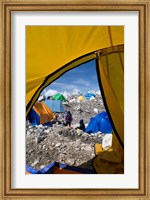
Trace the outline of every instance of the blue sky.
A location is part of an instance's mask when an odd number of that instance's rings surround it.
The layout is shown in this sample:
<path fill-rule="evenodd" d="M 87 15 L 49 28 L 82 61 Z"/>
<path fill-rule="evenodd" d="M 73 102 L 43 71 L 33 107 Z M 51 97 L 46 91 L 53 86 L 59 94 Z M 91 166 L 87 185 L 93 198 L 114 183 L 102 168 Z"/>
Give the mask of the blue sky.
<path fill-rule="evenodd" d="M 79 92 L 83 94 L 85 94 L 90 91 L 97 90 L 99 90 L 98 82 L 97 78 L 96 67 L 96 61 L 94 60 L 92 60 L 77 67 L 69 71 L 64 74 L 59 78 L 53 82 L 53 83 L 46 87 L 42 93 L 42 94 L 47 96 L 57 92 L 62 93 L 75 94 Z"/>

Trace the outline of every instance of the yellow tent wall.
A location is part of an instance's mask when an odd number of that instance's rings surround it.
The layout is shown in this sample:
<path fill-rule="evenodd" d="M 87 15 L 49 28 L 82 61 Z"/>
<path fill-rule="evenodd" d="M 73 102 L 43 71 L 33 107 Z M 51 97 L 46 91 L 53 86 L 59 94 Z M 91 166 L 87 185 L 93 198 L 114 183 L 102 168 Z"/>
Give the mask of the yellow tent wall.
<path fill-rule="evenodd" d="M 115 134 L 113 134 L 113 141 L 112 148 L 110 148 L 106 151 L 101 148 L 101 145 L 96 145 L 96 151 L 98 155 L 95 159 L 94 161 L 94 165 L 98 173 L 106 173 L 110 174 L 111 173 L 123 173 L 124 171 L 124 165 L 123 167 L 124 159 L 124 74 L 123 55 L 124 50 L 123 46 L 117 46 L 104 50 L 100 50 L 102 51 L 98 53 L 97 66 L 99 73 L 99 80 L 102 87 L 102 91 L 104 99 L 105 106 L 106 106 L 108 110 L 108 114 L 110 115 L 112 122 L 114 128 Z"/>
<path fill-rule="evenodd" d="M 26 98 L 27 112 L 33 105 L 40 93 L 43 88 L 50 83 L 67 71 L 72 68 L 82 63 L 97 57 L 96 56 L 95 51 L 117 45 L 124 44 L 124 30 L 123 26 L 27 26 L 26 29 Z M 49 74 L 51 76 L 48 78 Z M 44 80 L 46 82 L 43 84 Z"/>

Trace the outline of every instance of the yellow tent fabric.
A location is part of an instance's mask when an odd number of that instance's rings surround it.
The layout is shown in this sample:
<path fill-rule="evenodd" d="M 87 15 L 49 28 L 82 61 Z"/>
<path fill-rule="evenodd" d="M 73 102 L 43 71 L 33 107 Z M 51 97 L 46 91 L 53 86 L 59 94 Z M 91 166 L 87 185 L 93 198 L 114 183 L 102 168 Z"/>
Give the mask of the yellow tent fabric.
<path fill-rule="evenodd" d="M 100 151 L 94 161 L 94 166 L 97 173 L 102 174 L 123 174 L 124 172 L 124 164 L 123 160 L 121 163 L 118 159 L 118 156 L 116 152 L 112 149 L 114 148 L 110 148 L 106 151 L 101 151 L 100 149 L 102 148 L 100 144 L 99 147 L 96 146 L 97 149 L 98 147 Z"/>
<path fill-rule="evenodd" d="M 124 140 L 123 142 L 124 130 L 124 91 L 123 87 L 124 81 L 123 82 L 124 71 L 123 67 L 124 51 L 124 26 L 26 26 L 26 97 L 27 115 L 43 89 L 59 77 L 64 73 L 73 68 L 76 67 L 82 63 L 95 59 L 97 60 L 97 73 L 105 101 L 106 106 L 114 127 L 114 132 L 112 150 L 110 155 L 110 151 L 100 152 L 94 161 L 95 170 L 99 173 L 112 173 L 113 170 L 108 172 L 102 164 L 105 159 L 110 162 L 108 158 L 113 157 L 112 153 L 116 155 L 118 163 L 123 163 L 123 156 L 124 152 L 123 148 Z M 104 157 L 101 157 L 102 153 Z M 111 164 L 113 161 L 111 158 Z M 114 163 L 116 163 L 115 158 Z"/>
<path fill-rule="evenodd" d="M 40 117 L 40 124 L 42 124 L 46 123 L 50 121 L 54 118 L 54 114 L 53 113 L 49 108 L 50 107 L 46 106 L 43 102 L 36 102 L 33 107 L 33 108 Z"/>
<path fill-rule="evenodd" d="M 48 85 L 60 76 L 65 72 L 74 67 L 82 63 L 97 57 L 95 53 L 98 50 L 122 44 L 124 43 L 124 30 L 123 26 L 26 26 L 26 97 L 27 113 L 31 108 L 38 97 L 43 88 Z"/>
<path fill-rule="evenodd" d="M 123 174 L 124 172 L 124 166 L 123 151 L 122 147 L 119 144 L 117 139 L 116 138 L 115 134 L 113 134 L 113 145 L 109 149 L 105 150 L 102 148 L 102 144 L 95 144 L 95 152 L 97 156 L 96 157 L 94 160 L 93 164 L 97 173 L 102 174 Z"/>
<path fill-rule="evenodd" d="M 116 48 L 112 47 L 106 50 L 101 51 L 98 55 L 98 59 L 97 66 L 99 71 L 101 86 L 102 84 L 102 91 L 103 95 L 105 98 L 105 103 L 108 108 L 108 111 L 111 117 L 113 124 L 114 124 L 115 134 L 113 134 L 113 141 L 112 148 L 106 151 L 103 150 L 101 146 L 95 146 L 98 156 L 95 158 L 94 163 L 95 168 L 98 173 L 109 173 L 107 174 L 113 173 L 111 174 L 118 173 L 123 173 L 124 153 L 124 99 L 124 74 L 123 59 L 122 61 L 124 51 L 123 46 L 117 46 Z"/>
<path fill-rule="evenodd" d="M 83 101 L 86 100 L 84 96 L 80 96 L 76 99 L 79 101 Z"/>

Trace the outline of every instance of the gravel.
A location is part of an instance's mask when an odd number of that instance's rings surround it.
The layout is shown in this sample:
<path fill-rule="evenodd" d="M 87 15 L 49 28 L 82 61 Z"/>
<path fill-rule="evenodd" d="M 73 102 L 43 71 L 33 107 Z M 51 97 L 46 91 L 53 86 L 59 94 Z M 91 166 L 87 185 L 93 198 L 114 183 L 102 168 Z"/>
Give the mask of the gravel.
<path fill-rule="evenodd" d="M 100 132 L 93 134 L 88 134 L 76 128 L 79 124 L 80 119 L 84 119 L 84 123 L 87 125 L 90 121 L 90 118 L 105 110 L 102 100 L 101 96 L 98 96 L 96 99 L 89 101 L 90 100 L 78 102 L 70 102 L 64 105 L 65 110 L 68 111 L 68 110 L 73 114 L 72 128 L 68 128 L 65 126 L 63 126 L 64 114 L 59 114 L 58 122 L 51 127 L 41 125 L 37 126 L 34 126 L 28 122 L 26 125 L 26 164 L 38 170 L 55 161 L 63 164 L 67 164 L 71 166 L 75 166 L 88 169 L 93 169 L 92 163 L 95 156 L 94 147 L 95 143 L 102 143 L 102 141 L 104 134 Z"/>

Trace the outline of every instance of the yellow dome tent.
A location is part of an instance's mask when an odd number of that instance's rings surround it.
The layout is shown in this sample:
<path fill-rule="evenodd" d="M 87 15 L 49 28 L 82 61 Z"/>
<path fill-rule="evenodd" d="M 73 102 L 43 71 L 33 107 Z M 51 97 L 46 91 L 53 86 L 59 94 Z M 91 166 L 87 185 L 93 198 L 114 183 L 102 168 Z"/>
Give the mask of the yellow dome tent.
<path fill-rule="evenodd" d="M 84 96 L 80 96 L 76 99 L 79 101 L 83 101 L 86 100 Z"/>
<path fill-rule="evenodd" d="M 96 146 L 97 156 L 94 161 L 94 166 L 98 174 L 99 173 L 120 173 L 123 168 L 124 152 L 123 148 L 124 144 L 124 27 L 122 26 L 27 26 L 26 29 L 26 100 L 27 116 L 38 97 L 43 89 L 67 71 L 76 67 L 81 64 L 96 58 L 97 64 L 97 74 L 103 97 L 106 108 L 112 122 L 114 131 L 113 138 L 113 144 L 111 149 L 103 151 L 103 149 Z M 105 163 L 108 162 L 110 167 L 111 165 L 113 170 L 109 170 Z"/>

